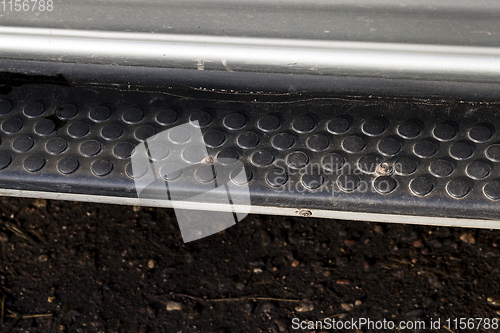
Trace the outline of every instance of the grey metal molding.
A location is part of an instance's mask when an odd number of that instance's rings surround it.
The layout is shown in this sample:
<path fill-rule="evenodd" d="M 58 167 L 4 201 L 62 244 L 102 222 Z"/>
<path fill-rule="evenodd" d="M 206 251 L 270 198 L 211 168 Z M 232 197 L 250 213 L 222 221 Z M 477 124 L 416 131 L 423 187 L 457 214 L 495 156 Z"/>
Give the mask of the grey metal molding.
<path fill-rule="evenodd" d="M 113 31 L 124 31 L 154 33 L 209 35 L 220 36 L 303 39 L 406 43 L 437 44 L 481 46 L 500 46 L 500 28 L 498 21 L 500 9 L 499 2 L 495 0 L 469 1 L 463 0 L 445 0 L 441 1 L 421 0 L 310 0 L 306 1 L 292 0 L 254 1 L 230 0 L 146 0 L 142 1 L 120 0 L 84 0 L 74 1 L 54 0 L 54 9 L 50 12 L 0 11 L 0 24 L 6 26 Z"/>
<path fill-rule="evenodd" d="M 11 59 L 114 65 L 137 66 L 223 71 L 346 76 L 400 79 L 416 79 L 498 83 L 500 79 L 500 48 L 492 47 L 445 46 L 431 45 L 308 40 L 180 35 L 72 30 L 62 30 L 4 27 L 0 27 L 0 58 Z"/>

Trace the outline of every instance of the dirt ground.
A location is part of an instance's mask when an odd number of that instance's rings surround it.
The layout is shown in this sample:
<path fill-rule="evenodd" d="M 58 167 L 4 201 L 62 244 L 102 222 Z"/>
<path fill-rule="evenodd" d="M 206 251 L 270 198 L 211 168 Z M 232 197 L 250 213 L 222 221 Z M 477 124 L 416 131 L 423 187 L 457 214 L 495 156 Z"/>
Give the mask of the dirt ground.
<path fill-rule="evenodd" d="M 252 215 L 221 233 L 187 244 L 183 243 L 173 210 L 72 202 L 1 198 L 0 202 L 1 220 L 0 238 L 1 252 L 0 286 L 2 295 L 2 331 L 10 332 L 294 332 L 292 319 L 320 320 L 328 317 L 345 320 L 362 317 L 374 320 L 429 320 L 433 318 L 500 318 L 499 278 L 500 231 L 330 220 Z M 443 326 L 438 332 L 464 332 Z M 426 330 L 405 330 L 405 332 L 431 332 Z M 481 328 L 469 331 L 499 331 Z M 339 330 L 359 333 L 367 330 Z"/>

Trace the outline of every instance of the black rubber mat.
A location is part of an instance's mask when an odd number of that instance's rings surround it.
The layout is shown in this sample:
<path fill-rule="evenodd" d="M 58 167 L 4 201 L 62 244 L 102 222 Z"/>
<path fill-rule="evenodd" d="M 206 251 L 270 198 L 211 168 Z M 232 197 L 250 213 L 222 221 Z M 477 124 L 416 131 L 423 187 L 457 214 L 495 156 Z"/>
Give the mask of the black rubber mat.
<path fill-rule="evenodd" d="M 193 97 L 189 94 L 123 91 L 107 88 L 84 88 L 45 84 L 33 84 L 3 89 L 0 99 L 0 187 L 6 189 L 128 197 L 137 197 L 136 182 L 142 175 L 138 168 L 132 169 L 130 156 L 135 147 L 157 134 L 180 125 L 196 121 L 200 128 L 210 157 L 215 164 L 207 166 L 188 151 L 181 152 L 184 160 L 193 166 L 180 177 L 166 180 L 161 172 L 156 175 L 160 181 L 150 185 L 185 188 L 187 192 L 198 193 L 214 182 L 235 184 L 250 189 L 252 205 L 311 209 L 488 219 L 498 219 L 500 215 L 500 117 L 498 105 L 429 100 L 350 98 L 330 96 L 310 98 L 297 95 L 297 99 L 268 96 L 265 100 L 223 93 Z M 217 166 L 224 167 L 223 158 L 238 159 L 246 169 L 246 180 L 236 179 L 228 172 L 211 174 Z M 165 165 L 169 163 L 168 151 L 161 159 Z M 151 198 L 166 199 L 155 194 Z"/>

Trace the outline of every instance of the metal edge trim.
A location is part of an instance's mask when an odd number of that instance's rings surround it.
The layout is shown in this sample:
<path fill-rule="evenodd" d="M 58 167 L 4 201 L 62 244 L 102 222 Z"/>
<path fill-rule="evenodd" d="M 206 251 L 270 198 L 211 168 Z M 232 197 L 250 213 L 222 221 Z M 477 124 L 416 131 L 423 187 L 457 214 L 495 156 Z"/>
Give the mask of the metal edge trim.
<path fill-rule="evenodd" d="M 209 70 L 320 75 L 331 75 L 386 78 L 444 80 L 474 82 L 500 82 L 500 48 L 459 46 L 333 41 L 231 37 L 94 31 L 28 28 L 0 27 L 0 58 L 42 61 L 57 61 L 79 63 L 158 67 Z"/>
<path fill-rule="evenodd" d="M 500 221 L 491 220 L 465 219 L 442 217 L 435 217 L 404 215 L 338 211 L 330 210 L 309 210 L 312 217 L 332 219 L 395 223 L 438 226 L 466 227 L 477 228 L 500 229 Z M 0 189 L 0 196 L 6 196 L 26 198 L 39 198 L 57 200 L 89 202 L 97 203 L 127 205 L 143 206 L 163 208 L 192 209 L 194 202 L 130 198 L 107 196 L 97 196 L 78 194 L 59 193 L 38 191 L 29 191 L 5 189 Z M 222 211 L 249 214 L 262 214 L 271 215 L 294 216 L 299 215 L 300 208 L 289 208 L 257 206 L 219 204 L 207 203 L 196 203 L 196 209 L 204 211 Z"/>

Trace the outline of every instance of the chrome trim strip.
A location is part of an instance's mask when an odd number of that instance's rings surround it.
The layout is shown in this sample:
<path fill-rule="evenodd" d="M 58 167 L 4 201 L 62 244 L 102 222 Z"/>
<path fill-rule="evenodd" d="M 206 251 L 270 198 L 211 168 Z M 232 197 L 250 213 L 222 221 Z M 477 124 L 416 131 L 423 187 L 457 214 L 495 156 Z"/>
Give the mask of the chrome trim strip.
<path fill-rule="evenodd" d="M 28 28 L 0 27 L 0 58 L 13 59 L 115 65 L 143 66 L 205 70 L 347 76 L 407 79 L 419 79 L 473 82 L 500 82 L 500 48 L 494 47 L 443 46 L 433 45 L 406 44 L 282 39 L 159 34 Z"/>
<path fill-rule="evenodd" d="M 426 225 L 500 229 L 500 221 L 450 218 L 387 214 L 382 214 L 340 211 L 326 210 L 311 210 L 313 217 L 333 219 L 364 221 L 396 223 Z M 37 191 L 31 191 L 0 189 L 0 196 L 7 196 L 27 198 L 40 198 L 57 200 L 91 202 L 109 204 L 131 205 L 164 208 L 193 209 L 193 202 L 144 199 L 119 197 L 105 196 L 97 196 L 77 194 L 58 193 Z M 225 211 L 239 213 L 278 215 L 297 216 L 300 206 L 296 209 L 290 208 L 238 205 L 217 204 L 209 203 L 197 203 L 196 210 L 213 211 Z"/>

